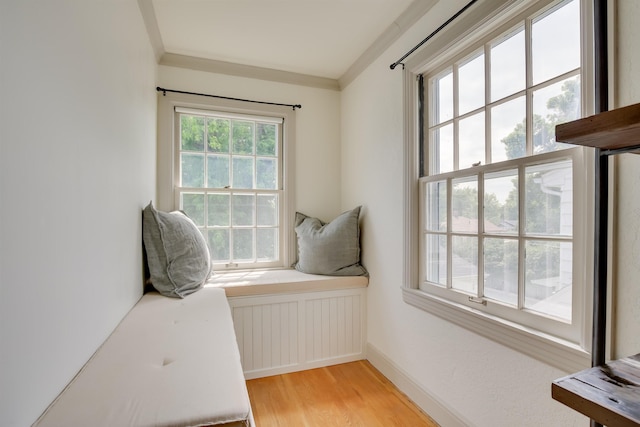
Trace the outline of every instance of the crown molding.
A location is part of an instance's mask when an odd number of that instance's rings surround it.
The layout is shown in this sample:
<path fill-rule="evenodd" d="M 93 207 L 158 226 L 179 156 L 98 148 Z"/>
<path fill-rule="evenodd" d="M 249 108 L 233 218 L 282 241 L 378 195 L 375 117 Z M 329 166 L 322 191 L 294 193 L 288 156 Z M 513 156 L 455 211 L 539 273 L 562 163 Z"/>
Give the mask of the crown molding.
<path fill-rule="evenodd" d="M 345 88 L 354 80 L 403 34 L 435 5 L 439 0 L 414 0 L 410 5 L 367 49 L 347 70 L 340 78 L 336 79 L 253 66 L 210 59 L 166 52 L 159 29 L 152 0 L 137 0 L 157 62 L 162 65 L 236 76 L 318 88 L 339 91 Z"/>
<path fill-rule="evenodd" d="M 171 53 L 164 53 L 159 62 L 160 65 L 177 67 L 228 75 L 292 84 L 313 87 L 338 91 L 340 90 L 338 80 L 327 78 L 279 70 L 234 63 Z"/>
<path fill-rule="evenodd" d="M 439 0 L 414 0 L 409 6 L 370 46 L 348 69 L 338 80 L 341 90 L 345 88 L 354 80 L 386 50 L 410 28 L 414 24 L 428 12 Z"/>
<path fill-rule="evenodd" d="M 138 4 L 148 35 L 156 60 L 158 63 L 165 51 L 161 36 L 157 22 L 153 5 L 152 0 L 138 0 Z"/>

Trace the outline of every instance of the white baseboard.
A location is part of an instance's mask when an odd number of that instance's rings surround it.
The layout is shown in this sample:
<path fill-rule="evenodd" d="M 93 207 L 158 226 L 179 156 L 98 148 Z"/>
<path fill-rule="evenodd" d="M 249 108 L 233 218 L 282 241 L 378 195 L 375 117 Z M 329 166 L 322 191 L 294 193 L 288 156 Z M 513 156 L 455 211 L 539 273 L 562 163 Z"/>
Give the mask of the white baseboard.
<path fill-rule="evenodd" d="M 473 424 L 467 421 L 453 410 L 445 405 L 414 381 L 408 373 L 398 366 L 372 344 L 367 343 L 367 360 L 387 378 L 412 401 L 438 423 L 441 427 L 465 427 Z"/>
<path fill-rule="evenodd" d="M 357 361 L 366 359 L 365 358 L 363 353 L 356 354 L 308 362 L 302 363 L 298 363 L 289 365 L 244 372 L 245 379 L 248 380 L 277 375 L 285 374 L 335 365 Z"/>

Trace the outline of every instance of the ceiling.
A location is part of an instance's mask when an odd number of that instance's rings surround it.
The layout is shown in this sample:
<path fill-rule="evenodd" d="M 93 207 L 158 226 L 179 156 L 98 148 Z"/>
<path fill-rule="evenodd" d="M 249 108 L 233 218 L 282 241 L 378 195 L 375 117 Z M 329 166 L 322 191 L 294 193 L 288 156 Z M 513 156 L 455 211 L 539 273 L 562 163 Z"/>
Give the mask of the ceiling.
<path fill-rule="evenodd" d="M 389 38 L 388 33 L 396 33 L 396 37 L 431 7 L 435 0 L 138 0 L 153 42 L 155 32 L 155 47 L 160 56 L 170 54 L 262 68 L 338 80 L 378 41 Z"/>

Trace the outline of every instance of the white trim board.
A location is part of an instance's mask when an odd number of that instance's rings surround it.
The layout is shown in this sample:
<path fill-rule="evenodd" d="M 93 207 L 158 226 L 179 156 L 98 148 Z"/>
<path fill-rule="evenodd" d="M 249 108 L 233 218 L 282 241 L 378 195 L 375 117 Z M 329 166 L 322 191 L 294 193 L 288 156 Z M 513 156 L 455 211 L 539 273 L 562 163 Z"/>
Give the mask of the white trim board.
<path fill-rule="evenodd" d="M 340 87 L 338 81 L 333 79 L 279 70 L 252 66 L 197 57 L 176 54 L 164 52 L 159 61 L 160 65 L 170 66 L 208 72 L 269 81 L 306 86 L 339 91 Z"/>
<path fill-rule="evenodd" d="M 370 343 L 367 343 L 367 360 L 412 401 L 432 418 L 441 426 L 454 427 L 463 427 L 472 425 L 471 421 L 466 420 L 452 409 L 448 407 L 421 386 L 405 371 L 391 360 L 378 349 Z"/>
<path fill-rule="evenodd" d="M 159 62 L 164 52 L 164 46 L 156 19 L 152 1 L 150 0 L 138 0 L 138 5 L 142 15 L 150 42 L 157 62 Z"/>
<path fill-rule="evenodd" d="M 577 345 L 533 331 L 519 325 L 494 317 L 481 314 L 468 307 L 451 304 L 437 297 L 416 289 L 402 288 L 403 299 L 406 303 L 416 307 L 500 344 L 568 373 L 578 371 L 590 366 L 590 355 Z"/>

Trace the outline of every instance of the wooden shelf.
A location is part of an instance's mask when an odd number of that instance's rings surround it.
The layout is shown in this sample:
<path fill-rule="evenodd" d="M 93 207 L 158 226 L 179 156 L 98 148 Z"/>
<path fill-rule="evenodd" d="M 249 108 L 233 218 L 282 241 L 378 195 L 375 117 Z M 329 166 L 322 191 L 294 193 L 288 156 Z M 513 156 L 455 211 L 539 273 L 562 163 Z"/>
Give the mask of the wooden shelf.
<path fill-rule="evenodd" d="M 636 147 L 640 148 L 640 103 L 620 108 L 556 126 L 556 140 L 573 144 L 613 150 L 626 149 Z"/>
<path fill-rule="evenodd" d="M 552 384 L 552 398 L 578 411 L 599 423 L 611 427 L 640 426 L 640 354 L 610 362 L 605 365 L 584 370 L 556 380 Z"/>
<path fill-rule="evenodd" d="M 587 416 L 598 423 L 610 427 L 640 426 L 640 354 L 597 366 L 559 379 L 552 383 L 552 398 Z M 606 156 L 626 152 L 640 153 L 640 104 L 635 104 L 556 126 L 556 140 L 573 144 L 593 147 L 601 149 L 600 156 Z M 594 313 L 594 330 L 603 330 L 606 321 L 605 311 Z M 599 272 L 606 271 L 605 256 L 598 260 L 596 278 L 600 277 Z M 596 247 L 600 241 L 604 226 L 596 220 Z M 597 214 L 607 207 L 600 199 L 600 194 L 596 193 Z M 600 183 L 600 187 L 607 188 L 607 175 L 605 171 L 596 181 Z M 597 284 L 600 290 L 605 282 Z"/>

